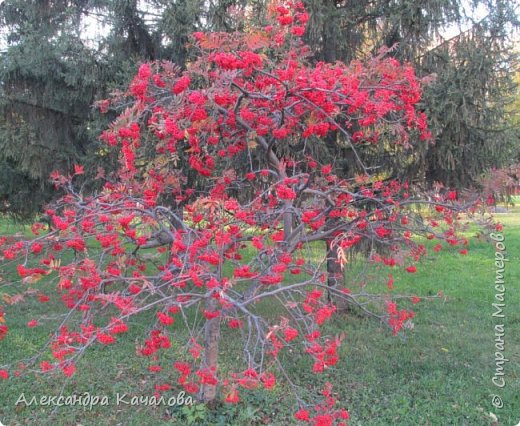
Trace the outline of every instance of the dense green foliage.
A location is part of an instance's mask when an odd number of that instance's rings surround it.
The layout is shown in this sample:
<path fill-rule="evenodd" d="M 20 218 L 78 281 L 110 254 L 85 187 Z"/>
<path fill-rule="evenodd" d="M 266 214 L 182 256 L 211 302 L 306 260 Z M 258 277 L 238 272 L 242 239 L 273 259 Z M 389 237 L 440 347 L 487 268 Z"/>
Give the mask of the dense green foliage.
<path fill-rule="evenodd" d="M 422 57 L 420 63 L 424 71 L 437 74 L 437 81 L 426 91 L 425 104 L 431 127 L 435 130 L 436 145 L 428 150 L 424 163 L 424 171 L 427 181 L 440 181 L 452 186 L 461 186 L 474 183 L 483 172 L 493 167 L 519 161 L 519 128 L 515 127 L 511 104 L 514 100 L 515 86 L 513 70 L 512 66 L 515 62 L 515 55 L 507 48 L 508 32 L 508 16 L 495 10 L 471 29 L 431 50 Z"/>
<path fill-rule="evenodd" d="M 23 215 L 33 212 L 47 196 L 48 186 L 46 182 L 50 171 L 56 168 L 65 169 L 85 153 L 88 140 L 86 122 L 89 116 L 90 106 L 94 99 L 97 79 L 94 54 L 84 46 L 77 32 L 79 23 L 77 13 L 65 11 L 63 2 L 7 2 L 2 5 L 2 24 L 9 30 L 7 38 L 8 48 L 1 56 L 0 78 L 2 82 L 0 96 L 0 165 L 2 172 L 0 183 L 0 194 L 1 210 L 8 209 Z"/>

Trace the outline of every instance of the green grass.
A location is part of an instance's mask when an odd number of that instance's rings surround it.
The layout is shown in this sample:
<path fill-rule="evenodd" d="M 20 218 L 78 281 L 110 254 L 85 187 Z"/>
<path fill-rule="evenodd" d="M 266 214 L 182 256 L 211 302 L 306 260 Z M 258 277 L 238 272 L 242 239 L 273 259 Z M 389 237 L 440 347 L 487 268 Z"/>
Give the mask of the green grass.
<path fill-rule="evenodd" d="M 345 333 L 339 364 L 319 377 L 312 373 L 309 358 L 286 353 L 281 356 L 290 362 L 288 369 L 304 392 L 327 380 L 331 381 L 350 412 L 352 425 L 492 425 L 492 413 L 498 417 L 500 425 L 516 425 L 520 420 L 520 310 L 520 207 L 515 207 L 507 213 L 495 215 L 505 225 L 503 232 L 509 260 L 506 271 L 505 354 L 510 361 L 505 365 L 506 386 L 500 390 L 491 381 L 495 370 L 494 325 L 503 321 L 492 317 L 495 288 L 494 246 L 486 240 L 472 240 L 468 257 L 444 250 L 419 264 L 417 274 L 394 273 L 396 292 L 423 296 L 434 295 L 441 291 L 444 296 L 415 305 L 414 328 L 394 337 L 387 328 L 372 319 L 347 314 L 336 317 L 326 328 L 330 334 Z M 179 408 L 115 405 L 115 394 L 146 395 L 152 392 L 155 378 L 146 370 L 148 360 L 135 356 L 135 339 L 144 333 L 147 315 L 133 321 L 129 334 L 117 345 L 106 347 L 97 346 L 88 351 L 78 366 L 78 373 L 67 381 L 61 376 L 29 375 L 0 383 L 0 421 L 6 425 L 149 425 L 183 424 L 232 425 L 265 424 L 284 425 L 293 423 L 294 401 L 282 383 L 272 392 L 249 391 L 242 394 L 242 401 L 236 406 L 221 406 L 212 412 L 199 405 L 189 408 Z M 39 347 L 53 329 L 51 320 L 43 326 L 31 329 L 25 326 L 28 320 L 53 310 L 53 306 L 30 302 L 6 308 L 11 333 L 0 344 L 0 364 L 22 358 Z M 33 396 L 61 394 L 66 395 L 78 394 L 107 395 L 113 399 L 109 406 L 97 406 L 87 410 L 82 407 L 14 406 L 22 392 L 28 400 Z M 223 348 L 222 364 L 225 369 L 235 368 L 237 361 L 229 355 L 234 341 Z M 0 233 L 20 231 L 16 226 L 0 221 Z M 505 407 L 496 410 L 490 400 L 494 393 L 502 398 Z M 183 343 L 186 331 L 176 324 L 179 341 Z M 171 359 L 183 349 L 174 342 Z M 174 381 L 174 375 L 166 372 L 163 382 Z M 409 301 L 402 301 L 401 306 L 410 307 Z"/>

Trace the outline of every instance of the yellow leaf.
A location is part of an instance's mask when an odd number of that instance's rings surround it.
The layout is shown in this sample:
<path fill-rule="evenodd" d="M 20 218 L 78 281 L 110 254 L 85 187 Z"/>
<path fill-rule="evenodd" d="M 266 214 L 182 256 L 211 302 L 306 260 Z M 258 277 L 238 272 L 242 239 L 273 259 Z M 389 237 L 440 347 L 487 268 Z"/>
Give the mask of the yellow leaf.
<path fill-rule="evenodd" d="M 51 270 L 58 270 L 60 267 L 61 263 L 61 259 L 52 259 L 50 262 L 49 266 Z"/>
<path fill-rule="evenodd" d="M 33 274 L 23 279 L 22 282 L 27 284 L 31 284 L 31 285 L 36 283 L 44 276 L 41 274 Z"/>
<path fill-rule="evenodd" d="M 441 348 L 441 350 L 445 352 L 449 352 L 450 351 L 446 348 Z"/>
<path fill-rule="evenodd" d="M 12 305 L 16 304 L 24 300 L 24 296 L 20 294 L 17 294 L 12 296 L 4 295 L 4 301 L 9 304 Z"/>
<path fill-rule="evenodd" d="M 342 270 L 344 267 L 348 262 L 348 260 L 345 252 L 343 248 L 341 247 L 340 246 L 337 250 L 337 259 L 340 264 Z"/>
<path fill-rule="evenodd" d="M 250 33 L 246 39 L 246 42 L 248 46 L 248 48 L 253 50 L 268 46 L 268 38 L 266 33 L 262 31 L 263 32 L 257 31 L 255 31 Z M 262 56 L 266 56 L 264 55 L 259 55 Z"/>
<path fill-rule="evenodd" d="M 148 288 L 151 294 L 154 294 L 155 292 L 155 286 L 149 281 L 144 279 L 143 288 Z"/>

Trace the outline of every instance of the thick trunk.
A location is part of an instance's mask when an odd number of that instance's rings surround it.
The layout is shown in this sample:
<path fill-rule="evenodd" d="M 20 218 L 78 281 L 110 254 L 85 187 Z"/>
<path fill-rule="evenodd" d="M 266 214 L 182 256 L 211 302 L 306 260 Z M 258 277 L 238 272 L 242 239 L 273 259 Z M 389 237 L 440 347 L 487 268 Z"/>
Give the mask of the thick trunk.
<path fill-rule="evenodd" d="M 219 317 L 206 321 L 204 340 L 204 357 L 205 367 L 211 371 L 213 375 L 217 375 L 220 332 L 220 317 Z M 217 391 L 217 386 L 210 384 L 204 384 L 202 388 L 202 400 L 210 405 L 216 403 Z M 218 309 L 217 303 L 216 299 L 211 298 L 208 302 L 206 307 L 210 312 Z"/>
<path fill-rule="evenodd" d="M 337 13 L 335 3 L 328 0 L 324 0 L 324 5 L 323 12 L 327 15 L 323 25 L 322 34 L 322 59 L 328 63 L 335 63 L 338 58 L 338 53 L 339 29 L 337 23 Z"/>
<path fill-rule="evenodd" d="M 344 285 L 344 273 L 341 267 L 341 265 L 338 259 L 338 245 L 331 245 L 331 240 L 326 240 L 327 263 L 327 286 L 333 288 L 338 289 Z M 335 305 L 338 311 L 346 311 L 348 307 L 346 300 L 335 292 L 329 291 L 328 294 L 328 298 L 329 302 Z"/>

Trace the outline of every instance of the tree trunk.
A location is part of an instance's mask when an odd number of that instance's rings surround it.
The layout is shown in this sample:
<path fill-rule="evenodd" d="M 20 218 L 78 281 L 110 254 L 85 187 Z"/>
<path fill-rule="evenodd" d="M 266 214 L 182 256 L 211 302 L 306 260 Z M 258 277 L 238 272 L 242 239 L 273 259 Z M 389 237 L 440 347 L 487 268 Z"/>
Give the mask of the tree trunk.
<path fill-rule="evenodd" d="M 289 237 L 292 231 L 293 220 L 293 216 L 290 210 L 292 203 L 285 200 L 284 205 L 284 209 L 286 210 L 283 214 L 283 220 L 284 240 L 287 244 L 288 243 Z"/>
<path fill-rule="evenodd" d="M 219 348 L 220 332 L 220 316 L 207 321 L 205 325 L 204 346 L 204 359 L 205 367 L 215 375 L 217 374 Z M 204 384 L 202 388 L 202 401 L 211 405 L 216 402 L 217 392 L 217 385 Z M 207 303 L 206 307 L 208 311 L 215 311 L 218 307 L 218 301 L 212 297 Z"/>
<path fill-rule="evenodd" d="M 340 30 L 338 25 L 337 12 L 335 3 L 328 0 L 324 0 L 323 3 L 324 4 L 323 11 L 326 15 L 323 25 L 322 32 L 322 59 L 327 63 L 335 63 L 338 58 L 338 42 L 340 38 L 339 34 Z"/>

